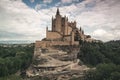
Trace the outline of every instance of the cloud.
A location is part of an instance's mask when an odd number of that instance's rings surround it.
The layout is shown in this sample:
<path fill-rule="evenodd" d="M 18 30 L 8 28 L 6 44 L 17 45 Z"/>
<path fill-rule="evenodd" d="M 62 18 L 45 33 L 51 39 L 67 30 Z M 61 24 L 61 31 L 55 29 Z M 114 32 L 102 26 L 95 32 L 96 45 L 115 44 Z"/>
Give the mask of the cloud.
<path fill-rule="evenodd" d="M 66 3 L 78 2 L 80 2 L 80 0 L 61 0 L 61 2 L 65 4 Z M 81 0 L 81 1 L 82 1 L 83 0 Z"/>
<path fill-rule="evenodd" d="M 85 0 L 61 0 L 61 1 L 56 3 L 55 6 L 57 7 L 61 7 L 66 6 L 77 3 L 84 1 Z"/>
<path fill-rule="evenodd" d="M 41 4 L 37 4 L 35 7 L 36 12 L 37 11 L 41 9 Z"/>
<path fill-rule="evenodd" d="M 38 11 L 43 8 L 47 7 L 47 4 L 36 4 L 35 9 L 37 11 Z"/>
<path fill-rule="evenodd" d="M 31 3 L 35 2 L 35 0 L 30 0 Z"/>
<path fill-rule="evenodd" d="M 104 41 L 113 40 L 116 37 L 114 36 L 115 35 L 110 32 L 110 31 L 107 31 L 103 29 L 97 29 L 92 33 L 93 34 L 93 37 L 96 37 L 97 39 L 99 39 L 99 40 L 104 40 Z M 105 39 L 105 40 L 104 39 Z"/>
<path fill-rule="evenodd" d="M 72 3 L 69 5 L 61 5 L 60 7 L 60 11 L 61 15 L 65 15 L 68 16 L 69 21 L 73 21 L 76 20 L 77 22 L 77 27 L 79 28 L 81 26 L 86 34 L 90 34 L 93 38 L 99 39 L 105 41 L 116 39 L 120 39 L 120 17 L 119 13 L 120 15 L 120 1 L 118 0 L 84 0 L 84 1 L 76 3 Z M 51 17 L 55 15 L 56 11 L 56 7 L 54 6 L 53 6 L 49 8 L 44 8 L 46 9 L 41 8 L 41 5 L 43 4 L 38 4 L 38 7 L 36 7 L 36 10 L 30 8 L 20 0 L 15 0 L 17 1 L 11 0 L 0 0 L 0 31 L 0 37 L 1 35 L 0 39 L 20 39 L 37 40 L 41 39 L 45 37 L 46 26 L 48 26 L 50 30 L 51 28 Z M 65 3 L 69 3 L 74 1 L 76 0 L 61 0 L 61 2 Z M 6 34 L 3 38 L 3 30 Z M 17 35 L 21 37 L 19 37 L 15 36 Z M 57 6 L 61 4 L 61 3 L 57 5 Z M 10 35 L 14 35 L 11 37 Z M 48 1 L 50 0 L 46 0 Z M 10 37 L 8 37 L 9 35 Z"/>
<path fill-rule="evenodd" d="M 119 6 L 120 2 L 119 0 L 95 0 L 97 1 L 93 0 L 86 0 L 81 3 L 75 4 L 73 4 L 68 7 L 63 7 L 64 11 L 62 11 L 68 13 L 68 16 L 70 16 L 69 20 L 76 20 L 77 22 L 77 27 L 82 26 L 83 29 L 85 29 L 85 33 L 89 34 L 95 38 L 98 39 L 105 41 L 111 40 L 114 39 L 120 39 L 120 34 L 119 36 L 120 28 L 118 28 L 120 25 L 119 20 L 120 22 L 120 7 L 119 9 L 120 5 Z M 86 6 L 86 4 L 94 4 L 92 3 L 96 4 L 94 6 L 90 7 Z M 101 32 L 101 30 L 99 32 L 99 29 L 101 29 L 103 30 Z M 102 32 L 103 31 L 105 31 L 104 32 L 104 36 Z M 101 33 L 101 37 L 100 35 Z M 67 9 L 64 9 L 65 8 Z M 98 34 L 97 32 L 98 31 Z"/>
<path fill-rule="evenodd" d="M 93 34 L 97 36 L 102 36 L 108 33 L 104 30 L 102 29 L 98 29 L 94 31 Z"/>
<path fill-rule="evenodd" d="M 19 38 L 24 36 L 24 35 L 16 33 L 5 31 L 0 31 L 0 38 L 3 38 L 5 40 L 10 38 L 14 39 L 15 38 Z"/>
<path fill-rule="evenodd" d="M 3 32 L 8 32 L 8 31 L 10 32 L 5 34 L 7 35 L 11 33 L 21 34 L 20 35 L 22 36 L 20 37 L 16 37 L 16 35 L 14 35 L 11 37 L 10 35 L 9 39 L 13 39 L 14 37 L 14 39 L 27 40 L 32 40 L 43 39 L 41 38 L 45 37 L 45 30 L 46 24 L 44 24 L 44 21 L 42 21 L 43 16 L 42 18 L 41 15 L 33 9 L 32 9 L 27 6 L 22 2 L 20 0 L 18 1 L 2 0 L 0 2 L 0 12 L 1 10 L 0 17 L 0 30 L 5 31 Z M 0 37 L 1 40 L 9 37 L 5 36 L 4 38 L 2 37 Z"/>
<path fill-rule="evenodd" d="M 62 3 L 72 3 L 72 0 L 61 0 Z"/>
<path fill-rule="evenodd" d="M 43 3 L 51 3 L 53 1 L 51 0 L 43 0 Z"/>

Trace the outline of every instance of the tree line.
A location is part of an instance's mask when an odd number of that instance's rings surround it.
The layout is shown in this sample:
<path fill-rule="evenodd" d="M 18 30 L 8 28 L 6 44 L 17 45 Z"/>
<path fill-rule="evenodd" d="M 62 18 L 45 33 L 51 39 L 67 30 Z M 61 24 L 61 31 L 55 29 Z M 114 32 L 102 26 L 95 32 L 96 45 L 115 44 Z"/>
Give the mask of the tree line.
<path fill-rule="evenodd" d="M 0 46 L 0 77 L 4 77 L 14 74 L 19 70 L 19 71 L 26 70 L 24 69 L 28 68 L 32 61 L 32 58 L 34 50 L 34 46 L 33 45 L 31 46 L 27 45 L 29 46 L 24 46 L 10 47 L 6 47 Z"/>
<path fill-rule="evenodd" d="M 78 57 L 82 62 L 90 67 L 95 67 L 95 69 L 92 69 L 88 71 L 85 75 L 83 80 L 120 80 L 120 40 L 116 40 L 118 41 L 114 41 L 104 42 L 106 43 L 102 42 L 91 42 L 93 43 L 85 42 L 81 42 L 80 52 L 78 53 Z M 78 79 L 80 78 L 76 79 L 74 80 L 80 80 Z"/>

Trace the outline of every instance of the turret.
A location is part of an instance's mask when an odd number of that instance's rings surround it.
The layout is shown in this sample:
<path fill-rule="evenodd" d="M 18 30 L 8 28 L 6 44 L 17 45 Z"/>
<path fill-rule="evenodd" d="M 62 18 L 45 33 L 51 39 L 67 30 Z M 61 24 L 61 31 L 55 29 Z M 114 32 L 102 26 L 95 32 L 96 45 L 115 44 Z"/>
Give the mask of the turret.
<path fill-rule="evenodd" d="M 48 32 L 48 26 L 46 26 L 46 32 Z"/>
<path fill-rule="evenodd" d="M 57 8 L 57 10 L 56 15 L 60 15 L 59 8 Z"/>
<path fill-rule="evenodd" d="M 76 24 L 76 21 L 73 22 Z"/>
<path fill-rule="evenodd" d="M 54 19 L 52 15 L 52 31 L 54 31 Z"/>
<path fill-rule="evenodd" d="M 74 27 L 76 27 L 76 21 L 74 21 Z"/>
<path fill-rule="evenodd" d="M 81 32 L 81 28 L 80 26 L 80 30 Z"/>
<path fill-rule="evenodd" d="M 46 39 L 48 36 L 48 27 L 46 25 Z"/>
<path fill-rule="evenodd" d="M 82 29 L 82 34 L 84 34 L 84 31 Z"/>
<path fill-rule="evenodd" d="M 67 20 L 68 22 L 68 18 L 67 16 Z"/>
<path fill-rule="evenodd" d="M 53 17 L 52 15 L 52 19 L 53 21 Z"/>
<path fill-rule="evenodd" d="M 64 18 L 66 18 L 66 15 L 64 15 Z"/>
<path fill-rule="evenodd" d="M 61 32 L 61 20 L 62 18 L 59 11 L 59 8 L 57 8 L 56 17 L 54 24 L 55 22 L 55 31 L 60 32 Z"/>

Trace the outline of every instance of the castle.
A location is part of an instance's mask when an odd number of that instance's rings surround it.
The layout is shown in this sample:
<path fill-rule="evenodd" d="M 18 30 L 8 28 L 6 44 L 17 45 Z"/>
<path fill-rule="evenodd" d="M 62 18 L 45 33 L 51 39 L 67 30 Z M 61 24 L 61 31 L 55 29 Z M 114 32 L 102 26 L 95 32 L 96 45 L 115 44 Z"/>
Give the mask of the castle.
<path fill-rule="evenodd" d="M 41 41 L 36 41 L 36 47 L 46 47 L 54 45 L 79 45 L 79 40 L 81 40 L 85 41 L 90 42 L 94 41 L 94 39 L 92 39 L 90 35 L 85 35 L 84 32 L 80 26 L 80 28 L 79 30 L 76 26 L 76 21 L 72 22 L 70 22 L 68 21 L 68 17 L 64 16 L 65 17 L 62 17 L 59 11 L 59 9 L 57 9 L 57 11 L 54 19 L 52 16 L 52 30 L 48 30 L 48 26 L 46 29 L 46 38 L 45 38 Z"/>

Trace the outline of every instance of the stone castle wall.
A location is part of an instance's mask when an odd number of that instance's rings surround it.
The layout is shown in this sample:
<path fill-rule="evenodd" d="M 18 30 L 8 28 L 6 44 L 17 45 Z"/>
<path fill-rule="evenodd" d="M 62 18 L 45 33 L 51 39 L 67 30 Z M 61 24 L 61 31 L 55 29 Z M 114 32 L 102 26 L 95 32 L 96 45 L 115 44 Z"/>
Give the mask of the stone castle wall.
<path fill-rule="evenodd" d="M 46 39 L 49 39 L 53 40 L 62 38 L 62 37 L 59 33 L 55 32 L 48 31 L 46 37 Z"/>
<path fill-rule="evenodd" d="M 71 34 L 72 28 L 69 26 L 68 25 L 67 34 L 70 35 Z"/>
<path fill-rule="evenodd" d="M 71 40 L 70 41 L 36 41 L 35 46 L 37 48 L 42 47 L 40 48 L 45 48 L 50 46 L 59 45 L 71 45 Z M 80 44 L 79 43 L 77 40 L 76 42 L 73 43 L 75 44 L 72 44 L 72 45 L 76 45 Z"/>

